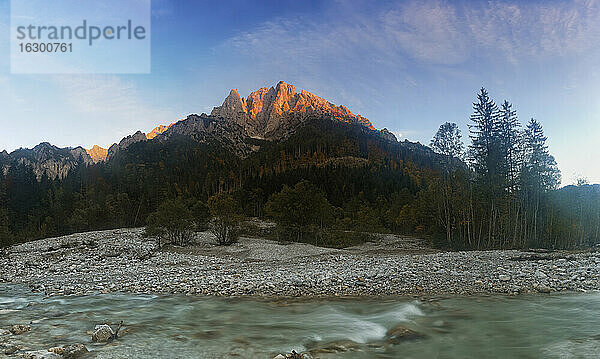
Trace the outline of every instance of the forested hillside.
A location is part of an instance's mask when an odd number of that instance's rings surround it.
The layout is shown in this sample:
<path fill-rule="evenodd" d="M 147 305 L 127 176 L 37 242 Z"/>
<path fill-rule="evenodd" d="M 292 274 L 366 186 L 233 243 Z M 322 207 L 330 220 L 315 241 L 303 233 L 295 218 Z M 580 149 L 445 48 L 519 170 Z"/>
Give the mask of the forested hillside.
<path fill-rule="evenodd" d="M 217 193 L 230 193 L 246 216 L 267 217 L 293 224 L 294 218 L 280 218 L 272 209 L 285 208 L 286 196 L 323 195 L 326 204 L 314 209 L 317 226 L 339 230 L 400 233 L 427 238 L 440 247 L 461 249 L 470 248 L 508 248 L 531 247 L 563 248 L 586 247 L 600 243 L 600 189 L 586 184 L 558 189 L 560 174 L 548 149 L 540 122 L 532 119 L 522 128 L 512 107 L 507 101 L 498 107 L 482 88 L 474 104 L 470 130 L 470 145 L 464 146 L 457 125 L 448 123 L 442 125 L 432 141 L 431 148 L 416 143 L 392 141 L 363 126 L 316 117 L 306 121 L 288 136 L 276 142 L 244 137 L 244 148 L 255 148 L 253 152 L 242 155 L 228 142 L 216 136 L 199 139 L 184 134 L 133 143 L 106 162 L 78 165 L 63 178 L 52 179 L 36 173 L 24 163 L 13 163 L 0 174 L 0 242 L 4 244 L 82 231 L 144 226 L 149 215 L 168 199 L 179 198 L 203 202 Z"/>

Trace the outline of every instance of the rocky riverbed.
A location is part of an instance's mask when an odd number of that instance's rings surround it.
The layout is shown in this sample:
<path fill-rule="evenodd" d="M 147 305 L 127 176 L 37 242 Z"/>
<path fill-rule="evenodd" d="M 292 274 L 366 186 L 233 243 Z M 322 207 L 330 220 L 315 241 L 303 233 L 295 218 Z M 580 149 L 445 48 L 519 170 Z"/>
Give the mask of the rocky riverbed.
<path fill-rule="evenodd" d="M 559 251 L 544 253 L 511 250 L 498 251 L 436 252 L 417 240 L 389 235 L 379 236 L 369 243 L 345 249 L 330 249 L 295 243 L 285 244 L 258 238 L 243 238 L 234 246 L 222 247 L 214 245 L 214 238 L 207 232 L 196 234 L 196 245 L 187 248 L 169 247 L 157 251 L 154 239 L 142 238 L 143 229 L 120 229 L 85 233 L 29 242 L 8 248 L 0 258 L 0 281 L 27 285 L 33 290 L 50 295 L 78 295 L 115 292 L 228 296 L 285 297 L 375 296 L 417 295 L 422 296 L 541 293 L 568 291 L 582 292 L 600 290 L 600 251 L 570 252 Z"/>

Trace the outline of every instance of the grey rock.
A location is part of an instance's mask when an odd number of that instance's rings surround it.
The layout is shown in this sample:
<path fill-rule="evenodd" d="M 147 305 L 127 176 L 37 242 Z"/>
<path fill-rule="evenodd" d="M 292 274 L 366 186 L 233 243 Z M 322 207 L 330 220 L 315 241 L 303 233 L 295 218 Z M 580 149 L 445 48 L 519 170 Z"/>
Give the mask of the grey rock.
<path fill-rule="evenodd" d="M 42 350 L 38 350 L 40 351 L 34 351 L 18 354 L 18 357 L 25 359 L 60 359 L 64 358 L 60 355 L 55 353 Z"/>
<path fill-rule="evenodd" d="M 112 328 L 108 325 L 106 324 L 102 324 L 104 325 L 99 325 L 95 326 L 95 328 L 91 338 L 93 342 L 103 343 L 107 343 L 115 338 L 115 333 Z"/>
<path fill-rule="evenodd" d="M 403 326 L 404 325 L 399 325 L 390 329 L 386 334 L 386 341 L 391 344 L 397 344 L 404 341 L 409 340 L 421 339 L 425 338 L 425 335 L 421 334 Z"/>
<path fill-rule="evenodd" d="M 74 359 L 82 357 L 86 353 L 88 353 L 88 350 L 85 345 L 84 345 L 80 343 L 75 343 L 77 344 L 72 344 L 64 346 L 63 358 L 68 359 Z"/>
<path fill-rule="evenodd" d="M 20 350 L 20 347 L 17 345 L 13 344 L 9 344 L 5 346 L 4 350 L 4 354 L 9 355 L 13 354 L 19 350 Z"/>
<path fill-rule="evenodd" d="M 20 335 L 27 332 L 31 331 L 31 326 L 22 324 L 17 324 L 19 325 L 14 325 L 10 328 L 10 332 L 15 335 Z"/>

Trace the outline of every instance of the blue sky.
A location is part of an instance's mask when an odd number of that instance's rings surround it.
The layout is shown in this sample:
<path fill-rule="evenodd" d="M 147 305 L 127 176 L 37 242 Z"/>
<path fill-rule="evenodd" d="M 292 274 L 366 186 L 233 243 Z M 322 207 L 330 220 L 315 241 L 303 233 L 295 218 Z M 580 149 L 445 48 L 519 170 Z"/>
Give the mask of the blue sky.
<path fill-rule="evenodd" d="M 386 127 L 406 139 L 428 143 L 439 125 L 445 121 L 458 122 L 467 140 L 471 105 L 479 88 L 484 85 L 498 103 L 505 99 L 513 102 L 523 123 L 533 116 L 544 124 L 550 147 L 563 173 L 563 184 L 571 183 L 575 176 L 584 176 L 593 182 L 600 182 L 600 1 L 363 1 L 359 0 L 315 1 L 279 0 L 255 2 L 251 1 L 190 2 L 161 0 L 152 0 L 152 68 L 150 74 L 128 75 L 11 75 L 9 49 L 10 1 L 0 0 L 0 149 L 11 150 L 45 141 L 61 146 L 106 146 L 139 129 L 146 132 L 157 125 L 170 123 L 191 113 L 211 112 L 212 107 L 220 104 L 231 88 L 238 88 L 243 97 L 256 88 L 275 85 L 280 79 L 312 92 L 368 118 L 379 128 Z"/>

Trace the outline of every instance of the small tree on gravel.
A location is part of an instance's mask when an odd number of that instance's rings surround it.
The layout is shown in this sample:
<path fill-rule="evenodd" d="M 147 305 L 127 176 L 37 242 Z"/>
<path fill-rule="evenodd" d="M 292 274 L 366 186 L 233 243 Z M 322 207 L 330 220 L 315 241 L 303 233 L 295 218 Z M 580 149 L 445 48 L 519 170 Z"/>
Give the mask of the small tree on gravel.
<path fill-rule="evenodd" d="M 165 200 L 158 208 L 156 212 L 150 214 L 147 219 L 147 224 L 145 232 L 146 236 L 156 237 L 158 240 L 158 248 L 162 246 L 162 239 L 172 244 L 184 246 L 190 243 L 195 226 L 194 221 L 194 216 L 186 204 L 181 198 Z"/>
<path fill-rule="evenodd" d="M 200 200 L 190 199 L 188 202 L 188 207 L 192 215 L 195 225 L 195 231 L 204 231 L 208 228 L 208 224 L 211 217 L 210 210 L 206 203 Z"/>
<path fill-rule="evenodd" d="M 230 245 L 238 241 L 240 231 L 240 225 L 243 220 L 243 215 L 240 214 L 241 212 L 238 204 L 230 194 L 220 193 L 209 198 L 208 203 L 211 215 L 214 217 L 211 224 L 210 231 L 216 236 L 218 245 Z"/>

